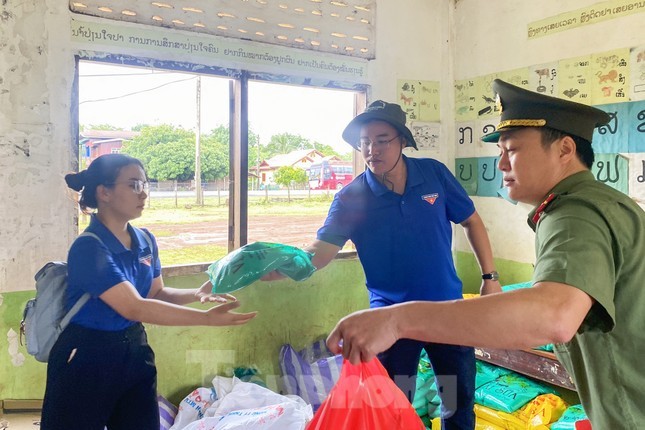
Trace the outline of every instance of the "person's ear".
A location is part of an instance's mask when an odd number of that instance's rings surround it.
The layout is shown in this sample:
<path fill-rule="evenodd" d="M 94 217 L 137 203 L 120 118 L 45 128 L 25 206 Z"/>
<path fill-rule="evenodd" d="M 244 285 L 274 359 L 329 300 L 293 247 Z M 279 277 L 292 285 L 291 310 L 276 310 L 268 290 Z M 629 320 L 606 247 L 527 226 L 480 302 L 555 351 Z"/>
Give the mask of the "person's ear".
<path fill-rule="evenodd" d="M 576 144 L 571 136 L 565 136 L 560 140 L 559 145 L 560 157 L 565 161 L 570 161 L 573 159 L 577 159 L 576 148 Z"/>
<path fill-rule="evenodd" d="M 98 203 L 98 201 L 105 202 L 109 202 L 111 196 L 111 192 L 112 190 L 108 187 L 104 185 L 98 185 L 96 189 L 96 198 Z"/>

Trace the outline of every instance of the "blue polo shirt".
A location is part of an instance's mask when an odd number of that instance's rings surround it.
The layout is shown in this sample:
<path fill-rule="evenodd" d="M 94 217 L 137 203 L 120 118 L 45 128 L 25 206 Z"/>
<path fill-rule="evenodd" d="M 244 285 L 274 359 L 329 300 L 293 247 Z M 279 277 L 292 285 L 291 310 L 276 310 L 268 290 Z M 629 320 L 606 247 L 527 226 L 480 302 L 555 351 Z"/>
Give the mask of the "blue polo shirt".
<path fill-rule="evenodd" d="M 160 275 L 161 271 L 156 242 L 152 234 L 128 225 L 128 230 L 132 239 L 132 249 L 127 249 L 101 222 L 96 216 L 92 215 L 89 226 L 85 231 L 93 233 L 101 239 L 102 243 L 90 236 L 79 237 L 71 246 L 68 256 L 68 287 L 66 309 L 70 309 L 75 302 L 85 293 L 90 292 L 91 298 L 72 319 L 73 323 L 89 328 L 108 331 L 123 330 L 136 322 L 125 319 L 99 298 L 101 294 L 121 282 L 128 281 L 134 286 L 142 297 L 146 297 L 150 291 L 152 280 Z M 144 236 L 146 233 L 149 237 L 155 249 L 150 249 L 148 242 Z"/>
<path fill-rule="evenodd" d="M 336 194 L 324 224 L 318 231 L 317 239 L 342 247 L 349 239 L 354 243 L 366 276 L 366 285 L 369 291 L 371 308 L 414 300 L 439 301 L 462 298 L 462 284 L 456 273 L 452 255 L 452 223 L 462 223 L 475 212 L 474 204 L 465 191 L 445 165 L 435 160 L 402 157 L 407 169 L 407 181 L 403 196 L 389 190 L 368 170 Z"/>

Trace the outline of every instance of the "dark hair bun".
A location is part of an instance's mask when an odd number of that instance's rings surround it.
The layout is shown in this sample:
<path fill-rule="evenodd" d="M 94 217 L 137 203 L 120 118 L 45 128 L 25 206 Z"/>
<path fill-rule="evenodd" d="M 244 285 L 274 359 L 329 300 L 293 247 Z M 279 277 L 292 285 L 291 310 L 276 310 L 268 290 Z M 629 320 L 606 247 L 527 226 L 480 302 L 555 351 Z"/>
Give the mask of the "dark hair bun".
<path fill-rule="evenodd" d="M 76 191 L 81 191 L 85 184 L 86 170 L 76 173 L 70 173 L 65 176 L 65 180 L 69 188 L 70 188 Z"/>

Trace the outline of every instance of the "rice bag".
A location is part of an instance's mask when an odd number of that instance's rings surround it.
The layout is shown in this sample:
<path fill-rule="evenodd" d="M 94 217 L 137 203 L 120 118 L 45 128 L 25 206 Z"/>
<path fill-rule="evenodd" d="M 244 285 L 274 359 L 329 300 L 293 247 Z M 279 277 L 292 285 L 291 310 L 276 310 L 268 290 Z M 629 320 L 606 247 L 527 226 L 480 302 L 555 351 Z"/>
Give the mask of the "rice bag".
<path fill-rule="evenodd" d="M 277 243 L 261 242 L 255 242 L 243 246 L 211 264 L 206 271 L 213 286 L 212 293 L 229 293 L 247 286 L 266 274 L 275 270 L 284 275 L 296 281 L 303 281 L 312 275 L 316 269 L 311 262 L 312 254 L 296 247 Z"/>

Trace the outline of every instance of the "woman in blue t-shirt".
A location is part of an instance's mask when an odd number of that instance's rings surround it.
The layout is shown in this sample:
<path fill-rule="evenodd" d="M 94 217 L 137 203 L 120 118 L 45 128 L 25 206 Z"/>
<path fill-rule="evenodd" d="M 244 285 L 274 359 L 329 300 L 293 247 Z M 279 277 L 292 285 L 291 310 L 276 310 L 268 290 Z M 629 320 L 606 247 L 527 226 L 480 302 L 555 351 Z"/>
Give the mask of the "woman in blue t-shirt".
<path fill-rule="evenodd" d="M 48 363 L 47 382 L 42 414 L 41 429 L 82 429 L 86 430 L 121 429 L 159 429 L 154 353 L 148 344 L 143 322 L 173 326 L 220 326 L 245 324 L 257 314 L 231 312 L 240 305 L 233 296 L 212 294 L 210 280 L 197 289 L 177 289 L 164 287 L 156 242 L 153 235 L 130 225 L 130 221 L 141 216 L 148 195 L 146 174 L 141 161 L 123 154 L 109 154 L 98 157 L 86 170 L 64 177 L 69 187 L 80 192 L 79 207 L 86 213 L 95 208 L 86 232 L 93 233 L 78 238 L 71 247 L 68 256 L 68 286 L 66 307 L 68 311 L 83 294 L 89 293 L 90 298 L 73 318 L 52 349 Z M 204 310 L 183 306 L 196 301 L 218 304 Z"/>

